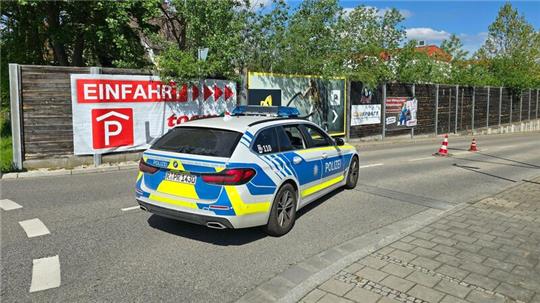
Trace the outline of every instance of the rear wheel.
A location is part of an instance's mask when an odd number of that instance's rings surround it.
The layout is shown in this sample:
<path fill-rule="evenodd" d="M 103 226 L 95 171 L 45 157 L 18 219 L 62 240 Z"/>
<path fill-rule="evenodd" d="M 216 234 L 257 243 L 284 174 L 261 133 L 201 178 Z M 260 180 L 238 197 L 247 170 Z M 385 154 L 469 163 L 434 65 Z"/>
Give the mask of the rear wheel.
<path fill-rule="evenodd" d="M 278 237 L 284 235 L 290 231 L 294 225 L 296 217 L 297 194 L 295 188 L 290 184 L 285 184 L 279 190 L 273 202 L 268 222 L 264 229 L 267 234 Z"/>
<path fill-rule="evenodd" d="M 349 169 L 345 186 L 346 189 L 352 189 L 356 187 L 358 179 L 359 173 L 359 162 L 358 157 L 354 156 L 351 162 Z"/>

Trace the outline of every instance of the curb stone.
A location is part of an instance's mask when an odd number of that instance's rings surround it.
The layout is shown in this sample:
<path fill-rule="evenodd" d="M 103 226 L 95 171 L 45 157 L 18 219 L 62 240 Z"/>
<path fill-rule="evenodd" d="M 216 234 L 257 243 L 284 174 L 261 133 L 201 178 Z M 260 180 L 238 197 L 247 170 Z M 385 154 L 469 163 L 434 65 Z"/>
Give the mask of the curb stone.
<path fill-rule="evenodd" d="M 40 170 L 24 172 L 7 173 L 0 176 L 0 179 L 12 179 L 25 178 L 44 177 L 51 176 L 74 175 L 85 174 L 106 172 L 135 169 L 138 168 L 138 163 L 126 163 L 117 165 L 96 167 L 86 167 L 70 169 L 50 170 Z"/>

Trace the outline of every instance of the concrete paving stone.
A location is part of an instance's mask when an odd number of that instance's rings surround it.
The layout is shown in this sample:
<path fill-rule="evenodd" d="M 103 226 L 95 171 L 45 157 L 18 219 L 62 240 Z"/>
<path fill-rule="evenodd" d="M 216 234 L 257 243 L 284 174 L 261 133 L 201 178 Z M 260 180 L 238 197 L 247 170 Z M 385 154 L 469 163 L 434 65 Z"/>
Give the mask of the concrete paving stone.
<path fill-rule="evenodd" d="M 320 258 L 325 260 L 331 263 L 333 263 L 339 260 L 345 256 L 345 254 L 334 248 L 332 248 L 325 251 L 320 254 L 319 255 Z"/>
<path fill-rule="evenodd" d="M 408 243 L 414 240 L 415 238 L 409 235 L 407 236 L 403 237 L 405 238 L 400 239 L 400 241 Z"/>
<path fill-rule="evenodd" d="M 429 248 L 428 249 L 433 247 L 438 244 L 430 241 L 427 241 L 423 239 L 417 239 L 409 243 L 420 247 L 427 248 Z"/>
<path fill-rule="evenodd" d="M 445 264 L 450 265 L 455 267 L 459 267 L 461 265 L 462 261 L 462 260 L 453 256 L 442 253 L 435 257 L 435 260 Z"/>
<path fill-rule="evenodd" d="M 319 258 L 321 257 L 314 256 L 302 262 L 303 265 L 307 265 L 305 267 L 309 268 L 313 268 L 313 269 L 318 271 L 323 269 L 329 266 L 331 263 L 326 260 Z"/>
<path fill-rule="evenodd" d="M 286 295 L 295 284 L 281 277 L 277 276 L 262 284 L 258 287 L 259 289 L 275 298 L 280 298 Z"/>
<path fill-rule="evenodd" d="M 280 276 L 285 279 L 295 284 L 299 284 L 313 274 L 313 272 L 309 271 L 306 269 L 298 265 L 293 265 L 279 275 Z"/>
<path fill-rule="evenodd" d="M 366 267 L 355 273 L 355 274 L 359 276 L 375 282 L 378 282 L 385 278 L 388 274 L 379 270 L 368 267 Z"/>
<path fill-rule="evenodd" d="M 434 270 L 440 266 L 441 264 L 440 262 L 424 257 L 420 256 L 410 262 L 412 264 L 420 266 L 427 269 Z"/>
<path fill-rule="evenodd" d="M 320 299 L 326 294 L 328 294 L 326 292 L 316 288 L 310 292 L 304 297 L 301 300 L 302 303 L 314 303 L 318 301 Z"/>
<path fill-rule="evenodd" d="M 422 272 L 420 271 L 415 271 L 406 277 L 406 280 L 420 284 L 421 284 L 427 287 L 434 287 L 441 279 L 435 276 L 430 275 Z"/>
<path fill-rule="evenodd" d="M 411 253 L 418 255 L 432 258 L 436 257 L 439 253 L 439 252 L 421 247 L 418 247 L 411 251 Z"/>
<path fill-rule="evenodd" d="M 411 235 L 417 238 L 423 239 L 428 241 L 434 237 L 434 235 L 430 233 L 422 231 L 419 231 L 415 232 Z"/>
<path fill-rule="evenodd" d="M 504 260 L 509 254 L 505 252 L 499 250 L 495 250 L 490 248 L 482 248 L 478 253 L 488 257 L 494 258 L 500 260 Z"/>
<path fill-rule="evenodd" d="M 445 264 L 438 268 L 436 272 L 461 280 L 465 278 L 471 272 L 456 267 Z"/>
<path fill-rule="evenodd" d="M 432 232 L 432 233 L 442 237 L 448 238 L 453 236 L 454 234 L 445 230 L 438 229 L 434 229 Z"/>
<path fill-rule="evenodd" d="M 429 302 L 438 302 L 445 296 L 444 294 L 440 292 L 424 286 L 417 284 L 411 289 L 406 293 L 417 298 L 419 298 Z"/>
<path fill-rule="evenodd" d="M 441 303 L 470 303 L 466 301 L 450 295 L 446 295 L 440 302 Z"/>
<path fill-rule="evenodd" d="M 431 238 L 431 241 L 436 243 L 441 244 L 448 246 L 450 246 L 455 245 L 458 241 L 450 238 L 438 236 Z"/>
<path fill-rule="evenodd" d="M 417 257 L 418 256 L 407 252 L 396 249 L 396 250 L 389 254 L 388 256 L 392 257 L 399 260 L 406 262 L 409 262 Z"/>
<path fill-rule="evenodd" d="M 329 293 L 328 293 L 322 297 L 317 303 L 349 303 L 353 302 L 353 301 L 346 299 L 342 297 L 339 297 L 333 294 Z"/>
<path fill-rule="evenodd" d="M 419 231 L 426 233 L 431 233 L 434 229 L 433 227 L 425 226 L 426 227 L 422 227 Z"/>
<path fill-rule="evenodd" d="M 492 269 L 491 267 L 485 266 L 475 262 L 464 260 L 460 268 L 468 271 L 473 272 L 484 275 L 487 275 Z"/>
<path fill-rule="evenodd" d="M 527 278 L 504 271 L 503 271 L 499 269 L 493 269 L 488 275 L 489 277 L 500 281 L 509 283 L 515 285 L 519 285 L 523 280 Z"/>
<path fill-rule="evenodd" d="M 407 292 L 411 287 L 415 285 L 416 284 L 412 282 L 398 277 L 393 275 L 389 275 L 389 276 L 382 280 L 380 283 L 385 286 L 398 290 L 402 292 Z"/>
<path fill-rule="evenodd" d="M 471 290 L 471 289 L 465 286 L 443 279 L 433 288 L 435 289 L 446 293 L 460 298 L 465 298 Z"/>
<path fill-rule="evenodd" d="M 493 240 L 493 242 L 499 244 L 504 245 L 515 246 L 519 246 L 522 242 L 515 239 L 509 239 L 501 237 L 497 237 L 497 238 Z"/>
<path fill-rule="evenodd" d="M 343 269 L 343 270 L 349 273 L 353 273 L 353 274 L 358 271 L 365 267 L 365 265 L 356 262 Z"/>
<path fill-rule="evenodd" d="M 461 234 L 457 234 L 453 236 L 453 239 L 467 243 L 471 244 L 477 241 L 479 239 L 470 236 L 460 235 Z"/>
<path fill-rule="evenodd" d="M 339 296 L 342 296 L 354 287 L 354 284 L 346 283 L 332 278 L 320 285 L 318 288 L 324 291 L 335 294 Z"/>
<path fill-rule="evenodd" d="M 380 295 L 360 287 L 355 287 L 349 291 L 345 296 L 345 298 L 352 300 L 355 302 L 364 303 L 374 303 L 378 301 L 382 296 Z"/>
<path fill-rule="evenodd" d="M 476 234 L 482 234 L 482 235 L 486 234 L 491 231 L 491 228 L 485 226 L 479 225 L 472 225 L 467 228 L 475 232 L 473 235 Z M 488 236 L 491 237 L 495 238 L 495 236 Z"/>
<path fill-rule="evenodd" d="M 480 240 L 488 241 L 492 241 L 497 237 L 487 234 L 487 233 L 475 232 L 470 236 L 478 238 Z"/>
<path fill-rule="evenodd" d="M 450 233 L 458 234 L 462 235 L 467 236 L 473 233 L 473 231 L 472 230 L 456 227 L 451 227 L 446 231 L 452 232 Z"/>
<path fill-rule="evenodd" d="M 487 293 L 475 290 L 472 290 L 467 297 L 466 300 L 470 302 L 477 303 L 504 303 L 507 301 L 504 297 L 487 294 Z"/>
<path fill-rule="evenodd" d="M 466 229 L 471 225 L 469 224 L 457 221 L 456 220 L 455 218 L 452 218 L 452 220 L 448 222 L 448 226 L 449 225 L 453 227 L 457 227 L 459 228 Z"/>
<path fill-rule="evenodd" d="M 504 260 L 507 262 L 527 267 L 535 267 L 538 263 L 538 259 L 530 257 L 524 257 L 516 255 L 511 254 Z"/>
<path fill-rule="evenodd" d="M 236 303 L 250 303 L 254 302 L 267 303 L 275 303 L 275 299 L 266 293 L 258 289 L 254 289 L 254 290 L 249 292 L 238 300 Z"/>
<path fill-rule="evenodd" d="M 454 248 L 470 251 L 471 252 L 475 252 L 475 253 L 481 250 L 482 248 L 483 247 L 475 244 L 472 244 L 460 241 L 456 245 L 455 243 Z"/>
<path fill-rule="evenodd" d="M 462 281 L 482 287 L 489 290 L 494 290 L 500 283 L 500 281 L 481 275 L 475 273 L 471 273 Z"/>
<path fill-rule="evenodd" d="M 359 263 L 370 267 L 375 269 L 379 269 L 381 268 L 387 264 L 388 263 L 378 258 L 372 256 L 368 256 L 358 261 Z"/>
<path fill-rule="evenodd" d="M 394 299 L 387 297 L 383 297 L 376 302 L 378 303 L 398 303 L 401 302 Z"/>
<path fill-rule="evenodd" d="M 476 253 L 472 253 L 468 251 L 462 251 L 457 254 L 456 253 L 456 257 L 470 261 L 480 263 L 481 263 L 487 258 L 484 256 Z"/>
<path fill-rule="evenodd" d="M 494 249 L 500 248 L 501 244 L 495 243 L 496 242 L 480 239 L 479 239 L 473 244 L 479 245 L 483 247 L 486 247 Z"/>
<path fill-rule="evenodd" d="M 514 238 L 513 237 L 513 235 L 509 233 L 503 231 L 497 230 L 493 230 L 488 233 L 490 235 L 492 235 L 498 237 L 510 239 Z"/>
<path fill-rule="evenodd" d="M 533 298 L 530 303 L 540 303 L 540 293 L 537 293 Z"/>
<path fill-rule="evenodd" d="M 519 265 L 516 265 L 511 272 L 518 275 L 528 277 L 533 277 L 538 275 L 539 276 L 538 279 L 540 282 L 540 271 L 536 270 L 536 269 Z"/>
<path fill-rule="evenodd" d="M 432 248 L 434 250 L 443 253 L 453 255 L 455 255 L 460 252 L 460 250 L 452 247 L 440 244 Z"/>
<path fill-rule="evenodd" d="M 516 299 L 524 301 L 528 301 L 533 298 L 534 292 L 532 292 L 532 291 L 503 282 L 495 289 L 495 291 L 503 294 L 514 299 Z"/>
<path fill-rule="evenodd" d="M 500 269 L 506 271 L 511 272 L 512 270 L 516 265 L 515 265 L 511 263 L 503 262 L 497 259 L 491 258 L 487 258 L 483 263 L 483 264 L 491 267 Z"/>
<path fill-rule="evenodd" d="M 395 275 L 403 278 L 410 274 L 413 270 L 413 269 L 408 268 L 391 263 L 390 263 L 381 268 L 381 270 L 387 273 Z"/>
<path fill-rule="evenodd" d="M 394 248 L 404 251 L 409 251 L 415 248 L 416 246 L 410 244 L 405 242 L 398 241 L 393 243 L 390 245 L 393 249 Z"/>
<path fill-rule="evenodd" d="M 516 246 L 504 245 L 502 245 L 502 246 L 498 248 L 498 250 L 511 254 L 522 256 L 520 255 L 528 255 L 530 252 L 524 249 L 522 249 Z"/>
<path fill-rule="evenodd" d="M 376 251 L 378 253 L 384 255 L 386 255 L 390 253 L 394 250 L 394 248 L 387 246 L 385 247 L 384 247 Z"/>

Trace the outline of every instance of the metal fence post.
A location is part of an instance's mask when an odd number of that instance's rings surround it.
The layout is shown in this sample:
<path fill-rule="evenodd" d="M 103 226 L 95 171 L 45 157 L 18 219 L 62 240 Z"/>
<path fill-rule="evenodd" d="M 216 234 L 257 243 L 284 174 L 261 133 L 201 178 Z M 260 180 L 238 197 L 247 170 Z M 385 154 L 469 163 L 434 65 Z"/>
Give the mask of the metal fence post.
<path fill-rule="evenodd" d="M 435 134 L 437 137 L 438 133 L 438 113 L 439 95 L 439 84 L 436 84 L 436 90 L 435 107 Z"/>
<path fill-rule="evenodd" d="M 509 121 L 511 125 L 513 121 L 513 92 L 510 96 L 510 119 Z"/>
<path fill-rule="evenodd" d="M 474 130 L 475 114 L 475 88 L 477 87 L 473 87 L 472 104 L 472 131 L 474 135 Z"/>
<path fill-rule="evenodd" d="M 382 138 L 384 141 L 386 129 L 386 97 L 387 99 L 386 92 L 386 83 L 384 83 L 382 88 L 383 98 L 382 103 L 383 101 L 382 108 L 382 122 L 383 126 L 382 131 Z"/>
<path fill-rule="evenodd" d="M 455 124 L 454 133 L 457 134 L 457 130 L 458 128 L 457 124 L 458 120 L 459 106 L 459 85 L 456 85 L 456 109 L 455 120 Z"/>
<path fill-rule="evenodd" d="M 539 89 L 537 89 L 536 94 L 536 119 L 538 119 L 538 114 L 539 98 Z"/>
<path fill-rule="evenodd" d="M 528 119 L 530 122 L 531 114 L 531 90 L 529 87 L 529 92 L 528 96 L 529 94 L 528 107 Z"/>
<path fill-rule="evenodd" d="M 487 90 L 487 101 L 486 118 L 486 128 L 489 127 L 489 119 L 490 103 L 490 88 L 488 85 Z"/>
<path fill-rule="evenodd" d="M 498 123 L 499 128 L 501 125 L 502 106 L 502 89 L 503 89 L 501 86 L 499 92 L 500 90 L 499 106 Z"/>
<path fill-rule="evenodd" d="M 20 65 L 16 64 L 9 64 L 9 74 L 10 96 L 11 123 L 12 135 L 12 149 L 13 153 L 12 157 L 13 167 L 18 170 L 23 170 L 24 149 L 22 108 L 21 88 L 22 90 L 21 81 L 21 72 Z"/>
<path fill-rule="evenodd" d="M 347 142 L 350 138 L 351 124 L 351 119 L 352 115 L 351 114 L 352 106 L 350 100 L 351 84 L 349 80 L 345 80 L 346 90 L 345 88 L 346 95 L 345 100 L 344 100 L 346 104 L 345 109 L 346 107 L 346 113 L 347 113 L 344 118 L 346 119 L 346 138 Z"/>
<path fill-rule="evenodd" d="M 523 101 L 523 90 L 520 90 L 520 108 L 519 117 L 519 121 L 522 122 L 522 117 Z"/>
<path fill-rule="evenodd" d="M 413 98 L 416 98 L 415 89 L 415 85 L 413 82 L 412 86 L 412 90 Z M 411 139 L 415 138 L 414 137 L 414 131 L 415 127 L 411 127 Z M 418 99 L 417 101 L 417 106 L 418 104 Z M 418 122 L 418 118 L 417 116 L 417 120 Z"/>
<path fill-rule="evenodd" d="M 98 153 L 94 153 L 93 156 L 93 158 L 94 166 L 98 166 L 102 164 L 102 154 Z M 101 74 L 101 67 L 91 67 L 90 69 L 90 73 L 93 74 Z"/>

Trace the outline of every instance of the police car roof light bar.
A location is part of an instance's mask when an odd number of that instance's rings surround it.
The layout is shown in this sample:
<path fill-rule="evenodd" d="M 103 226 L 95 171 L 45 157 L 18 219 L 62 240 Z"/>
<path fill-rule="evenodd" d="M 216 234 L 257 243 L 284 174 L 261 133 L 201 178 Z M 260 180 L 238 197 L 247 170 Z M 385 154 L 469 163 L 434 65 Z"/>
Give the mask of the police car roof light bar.
<path fill-rule="evenodd" d="M 232 116 L 266 116 L 289 117 L 298 117 L 300 113 L 297 108 L 293 107 L 279 106 L 259 106 L 245 105 L 241 105 L 234 108 L 232 112 Z"/>

